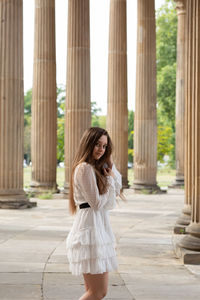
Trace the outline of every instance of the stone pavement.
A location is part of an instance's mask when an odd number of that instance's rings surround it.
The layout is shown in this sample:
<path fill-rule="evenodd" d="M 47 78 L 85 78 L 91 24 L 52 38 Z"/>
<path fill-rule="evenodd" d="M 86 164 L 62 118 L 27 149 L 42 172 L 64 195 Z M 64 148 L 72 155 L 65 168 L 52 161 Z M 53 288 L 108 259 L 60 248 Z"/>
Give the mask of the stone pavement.
<path fill-rule="evenodd" d="M 119 266 L 118 272 L 110 273 L 109 290 L 106 299 L 115 300 L 113 299 L 128 300 L 132 299 L 141 300 L 195 300 L 200 299 L 200 266 L 182 265 L 179 259 L 175 258 L 174 243 L 177 237 L 173 235 L 173 226 L 182 209 L 184 200 L 183 191 L 171 190 L 168 194 L 158 195 L 135 195 L 132 190 L 125 190 L 129 202 L 123 203 L 110 213 L 111 223 L 117 239 L 117 250 Z M 50 200 L 37 200 L 38 206 L 32 209 L 20 210 L 0 210 L 0 300 L 77 300 L 84 291 L 83 281 L 81 277 L 72 276 L 69 272 L 65 249 L 65 240 L 74 218 L 68 215 L 67 206 L 67 200 L 58 199 Z"/>

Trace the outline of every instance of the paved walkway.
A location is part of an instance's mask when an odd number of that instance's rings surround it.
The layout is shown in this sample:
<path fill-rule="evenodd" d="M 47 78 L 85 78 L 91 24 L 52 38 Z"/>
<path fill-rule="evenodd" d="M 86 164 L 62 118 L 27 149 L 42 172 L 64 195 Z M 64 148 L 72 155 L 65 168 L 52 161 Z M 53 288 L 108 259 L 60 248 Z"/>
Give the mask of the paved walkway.
<path fill-rule="evenodd" d="M 173 226 L 183 206 L 183 191 L 171 190 L 167 195 L 136 195 L 130 190 L 125 190 L 129 203 L 123 203 L 110 213 L 111 221 L 117 240 L 117 249 L 119 265 L 118 272 L 110 274 L 109 291 L 106 299 L 115 300 L 113 299 L 128 300 L 132 299 L 141 300 L 195 300 L 200 299 L 200 266 L 185 266 L 175 257 L 173 243 L 176 238 L 173 234 Z M 73 277 L 69 272 L 65 249 L 65 239 L 72 223 L 73 217 L 68 216 L 66 200 L 52 199 L 54 200 L 38 200 L 38 207 L 25 210 L 0 210 L 0 300 L 78 300 L 84 289 L 82 277 Z"/>

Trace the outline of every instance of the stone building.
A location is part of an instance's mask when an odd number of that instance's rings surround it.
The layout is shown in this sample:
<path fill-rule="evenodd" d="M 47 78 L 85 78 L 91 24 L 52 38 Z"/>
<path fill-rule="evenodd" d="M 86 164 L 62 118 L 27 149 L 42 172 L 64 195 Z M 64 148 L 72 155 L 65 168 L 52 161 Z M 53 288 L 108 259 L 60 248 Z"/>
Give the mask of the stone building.
<path fill-rule="evenodd" d="M 185 203 L 182 215 L 177 222 L 177 228 L 184 228 L 188 233 L 179 244 L 180 248 L 195 251 L 200 251 L 200 129 L 200 97 L 199 93 L 200 81 L 199 67 L 200 61 L 200 25 L 200 2 L 196 0 L 177 0 L 178 28 L 177 49 L 176 132 L 176 150 L 177 172 L 175 184 L 182 184 L 185 180 Z M 18 208 L 31 206 L 23 189 L 23 14 L 23 0 L 0 0 L 0 67 L 0 208 Z M 34 72 L 33 81 L 32 120 L 32 138 L 31 142 L 32 160 L 32 176 L 31 187 L 33 191 L 57 191 L 56 172 L 56 72 L 55 45 L 55 0 L 35 0 Z M 146 189 L 151 192 L 159 191 L 156 180 L 157 166 L 156 78 L 155 0 L 138 0 L 137 66 L 136 71 L 136 96 L 135 119 L 135 153 L 134 170 L 135 178 L 132 186 L 136 191 Z M 68 194 L 69 179 L 74 153 L 85 129 L 89 127 L 91 122 L 90 91 L 90 43 L 89 0 L 68 0 L 67 80 L 65 142 L 65 179 L 64 192 Z M 123 176 L 123 186 L 128 187 L 127 172 L 128 129 L 127 92 L 127 51 L 126 28 L 126 0 L 110 0 L 109 50 L 108 65 L 108 105 L 107 128 L 115 145 L 115 158 L 117 166 Z"/>

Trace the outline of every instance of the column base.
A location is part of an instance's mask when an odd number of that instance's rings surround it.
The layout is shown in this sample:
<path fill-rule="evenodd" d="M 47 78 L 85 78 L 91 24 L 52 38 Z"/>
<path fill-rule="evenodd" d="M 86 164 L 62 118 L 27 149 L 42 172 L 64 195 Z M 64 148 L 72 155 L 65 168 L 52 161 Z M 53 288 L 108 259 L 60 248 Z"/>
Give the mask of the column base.
<path fill-rule="evenodd" d="M 8 194 L 6 192 L 2 193 L 0 193 L 0 209 L 23 209 L 35 207 L 37 204 L 37 202 L 30 202 L 27 197 L 25 193 L 25 192 L 21 191 L 23 192 L 15 193 L 11 194 L 11 190 Z"/>
<path fill-rule="evenodd" d="M 181 216 L 179 217 L 175 225 L 174 229 L 174 233 L 177 234 L 183 234 L 187 233 L 186 230 L 187 226 L 190 224 L 191 220 L 191 205 L 187 205 L 185 204 L 183 209 L 182 212 Z"/>
<path fill-rule="evenodd" d="M 200 253 L 200 238 L 193 236 L 189 234 L 188 234 L 179 242 L 178 246 L 185 249 L 193 251 L 196 251 Z M 199 262 L 200 264 L 200 259 Z M 186 230 L 187 232 L 187 229 Z"/>
<path fill-rule="evenodd" d="M 41 194 L 50 192 L 54 194 L 55 193 L 59 193 L 58 185 L 55 183 L 51 184 L 47 183 L 33 182 L 31 182 L 30 187 L 28 190 L 30 192 L 36 194 Z"/>
<path fill-rule="evenodd" d="M 69 194 L 69 190 L 70 186 L 68 182 L 65 182 L 64 185 L 64 190 L 63 188 L 62 193 L 68 196 Z"/>
<path fill-rule="evenodd" d="M 125 189 L 129 188 L 130 186 L 128 183 L 128 182 L 127 178 L 123 178 L 122 176 L 122 188 Z"/>
<path fill-rule="evenodd" d="M 200 224 L 192 223 L 186 228 L 186 232 L 189 233 L 179 242 L 179 246 L 182 248 L 189 250 L 195 251 L 199 251 L 200 253 Z M 200 259 L 199 262 L 200 264 Z"/>
<path fill-rule="evenodd" d="M 189 232 L 186 231 L 188 226 L 189 226 L 191 219 L 191 217 L 186 215 L 182 214 L 178 219 L 175 225 L 174 229 L 174 233 L 177 234 L 185 234 Z"/>
<path fill-rule="evenodd" d="M 167 187 L 171 188 L 178 189 L 183 189 L 184 187 L 184 178 L 180 179 L 181 178 L 176 178 L 174 182 L 172 182 L 172 184 Z"/>
<path fill-rule="evenodd" d="M 194 251 L 182 248 L 178 243 L 176 246 L 175 252 L 178 259 L 179 258 L 183 264 L 199 265 L 200 263 L 200 251 Z"/>
<path fill-rule="evenodd" d="M 176 223 L 177 224 L 185 226 L 188 226 L 190 224 L 191 220 L 191 215 L 182 214 L 178 219 Z"/>
<path fill-rule="evenodd" d="M 161 194 L 166 193 L 166 190 L 161 190 L 161 189 L 157 184 L 153 185 L 138 184 L 132 183 L 134 184 L 130 187 L 133 189 L 134 189 L 135 193 L 148 194 Z"/>
<path fill-rule="evenodd" d="M 186 234 L 187 233 L 186 230 L 187 226 L 185 225 L 186 226 L 177 223 L 176 225 L 175 223 L 174 232 L 176 234 Z"/>

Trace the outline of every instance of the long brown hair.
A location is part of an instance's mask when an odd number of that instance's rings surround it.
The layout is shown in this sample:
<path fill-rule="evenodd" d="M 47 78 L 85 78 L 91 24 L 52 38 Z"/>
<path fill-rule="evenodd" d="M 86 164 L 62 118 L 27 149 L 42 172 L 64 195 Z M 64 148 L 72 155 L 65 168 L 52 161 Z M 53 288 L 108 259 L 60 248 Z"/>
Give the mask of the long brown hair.
<path fill-rule="evenodd" d="M 76 154 L 74 159 L 72 169 L 70 181 L 69 204 L 69 209 L 72 215 L 76 213 L 76 207 L 74 199 L 73 190 L 73 181 L 74 173 L 76 166 L 82 162 L 86 162 L 93 165 L 96 175 L 98 189 L 100 194 L 103 194 L 107 192 L 108 185 L 106 176 L 105 176 L 103 171 L 103 167 L 105 163 L 106 163 L 110 169 L 112 166 L 111 162 L 112 144 L 109 134 L 106 130 L 98 127 L 91 127 L 85 131 L 82 137 Z M 98 141 L 103 135 L 107 136 L 107 146 L 105 152 L 99 160 L 93 160 L 93 152 L 94 148 Z"/>

